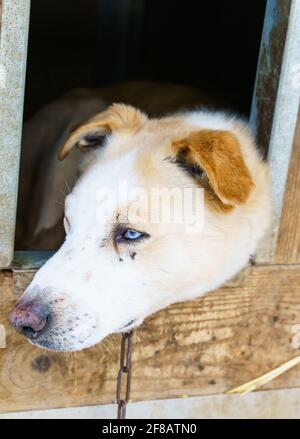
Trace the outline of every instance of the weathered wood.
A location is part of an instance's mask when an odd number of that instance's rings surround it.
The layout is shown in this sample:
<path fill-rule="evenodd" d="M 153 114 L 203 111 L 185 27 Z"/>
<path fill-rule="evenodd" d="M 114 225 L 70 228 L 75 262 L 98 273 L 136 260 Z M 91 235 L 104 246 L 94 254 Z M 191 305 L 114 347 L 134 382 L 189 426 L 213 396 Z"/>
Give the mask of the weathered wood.
<path fill-rule="evenodd" d="M 298 116 L 298 121 L 292 155 L 289 170 L 289 174 L 286 189 L 283 210 L 280 225 L 276 252 L 275 259 L 275 263 L 300 263 L 300 171 L 300 119 Z"/>
<path fill-rule="evenodd" d="M 265 266 L 253 267 L 243 286 L 238 288 L 227 287 L 198 300 L 174 305 L 150 318 L 134 335 L 132 400 L 140 400 L 211 394 L 216 394 L 252 379 L 298 354 L 300 346 L 300 265 L 284 266 Z M 0 412 L 9 411 L 74 406 L 112 402 L 115 398 L 116 375 L 118 366 L 119 337 L 115 336 L 95 348 L 76 354 L 60 354 L 44 351 L 32 346 L 12 329 L 6 319 L 9 310 L 17 300 L 12 291 L 12 277 L 10 272 L 0 274 L 0 323 L 6 327 L 6 348 L 0 350 Z M 268 388 L 300 387 L 300 369 L 297 367 L 270 384 Z"/>
<path fill-rule="evenodd" d="M 292 0 L 268 0 L 267 4 L 262 37 L 256 77 L 255 89 L 253 96 L 251 112 L 251 123 L 257 134 L 257 140 L 260 147 L 266 157 L 270 140 L 277 94 L 280 77 L 281 69 L 290 10 Z"/>
<path fill-rule="evenodd" d="M 299 104 L 300 90 L 297 79 L 297 67 L 300 62 L 300 40 L 299 36 L 300 4 L 298 0 L 268 0 L 256 83 L 251 115 L 252 124 L 258 128 L 258 138 L 264 147 L 268 147 L 268 156 L 272 186 L 274 219 L 268 238 L 264 240 L 261 247 L 256 255 L 256 261 L 263 263 L 271 262 L 274 258 L 287 176 L 297 118 L 297 113 Z"/>
<path fill-rule="evenodd" d="M 167 399 L 134 403 L 130 403 L 127 407 L 126 415 L 128 419 L 149 419 L 154 420 L 159 419 L 178 420 L 178 416 L 183 419 L 258 419 L 299 419 L 300 407 L 300 388 L 293 389 L 282 389 L 280 390 L 256 392 L 242 397 L 239 395 L 213 395 L 202 397 L 198 397 Z M 2 419 L 41 419 L 64 419 L 114 419 L 116 416 L 116 408 L 114 404 L 99 405 L 60 409 L 54 409 L 39 411 L 27 411 L 3 414 L 0 414 L 0 423 Z"/>

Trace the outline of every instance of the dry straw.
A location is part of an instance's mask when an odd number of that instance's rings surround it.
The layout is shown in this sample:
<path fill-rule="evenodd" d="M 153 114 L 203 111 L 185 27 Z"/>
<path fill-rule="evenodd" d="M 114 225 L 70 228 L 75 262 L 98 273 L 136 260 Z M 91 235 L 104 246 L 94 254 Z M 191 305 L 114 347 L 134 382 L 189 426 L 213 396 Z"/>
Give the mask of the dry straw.
<path fill-rule="evenodd" d="M 267 383 L 279 376 L 293 367 L 300 363 L 300 355 L 286 362 L 280 366 L 261 376 L 255 379 L 236 388 L 229 390 L 224 393 L 228 394 L 240 394 L 241 396 L 258 389 Z"/>

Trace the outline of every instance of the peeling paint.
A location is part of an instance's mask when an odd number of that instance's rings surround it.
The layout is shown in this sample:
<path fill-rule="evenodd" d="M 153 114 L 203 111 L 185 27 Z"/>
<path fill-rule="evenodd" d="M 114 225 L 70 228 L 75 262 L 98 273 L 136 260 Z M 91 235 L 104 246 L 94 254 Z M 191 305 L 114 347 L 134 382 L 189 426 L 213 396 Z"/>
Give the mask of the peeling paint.
<path fill-rule="evenodd" d="M 48 251 L 16 251 L 14 254 L 14 258 L 12 264 L 12 269 L 38 269 L 47 262 L 47 260 L 53 256 L 55 252 L 46 250 Z"/>

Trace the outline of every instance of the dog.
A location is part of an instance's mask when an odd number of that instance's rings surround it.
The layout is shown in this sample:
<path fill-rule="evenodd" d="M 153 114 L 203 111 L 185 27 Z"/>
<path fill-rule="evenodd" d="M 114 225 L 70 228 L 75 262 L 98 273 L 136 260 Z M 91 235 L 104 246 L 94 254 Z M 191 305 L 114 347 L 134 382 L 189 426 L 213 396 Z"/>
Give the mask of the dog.
<path fill-rule="evenodd" d="M 117 97 L 128 104 L 141 108 L 152 117 L 156 117 L 186 108 L 194 108 L 201 105 L 213 109 L 229 108 L 233 111 L 238 111 L 233 103 L 202 89 L 174 84 L 146 81 L 129 81 L 97 88 L 81 88 L 71 90 L 56 100 L 47 104 L 37 111 L 23 126 L 19 184 L 18 204 L 15 243 L 15 247 L 20 250 L 57 250 L 64 240 L 64 230 L 62 224 L 64 213 L 64 200 L 67 192 L 72 189 L 80 173 L 80 151 L 73 153 L 68 159 L 60 163 L 57 159 L 57 152 L 66 141 L 72 128 L 81 124 L 97 113 L 106 109 Z"/>
<path fill-rule="evenodd" d="M 73 131 L 58 154 L 62 161 L 77 148 L 83 151 L 82 162 L 83 172 L 70 194 L 66 197 L 64 222 L 66 237 L 61 247 L 36 274 L 31 283 L 10 315 L 12 325 L 35 345 L 55 351 L 76 351 L 95 345 L 109 334 L 128 331 L 141 325 L 147 316 L 175 302 L 194 299 L 220 286 L 246 266 L 269 226 L 272 212 L 268 167 L 259 154 L 252 134 L 244 121 L 230 114 L 200 110 L 173 114 L 162 118 L 150 118 L 137 108 L 122 104 L 113 104 L 106 110 L 91 118 Z M 202 207 L 199 211 L 200 218 L 191 217 L 188 221 L 161 221 L 157 212 L 166 207 L 167 197 L 160 194 L 175 189 L 174 204 L 179 214 L 185 209 L 192 211 L 196 204 L 195 197 L 187 197 L 181 204 L 179 195 L 186 190 L 202 194 Z M 156 188 L 156 196 L 150 203 L 140 202 L 138 194 L 148 195 Z M 126 197 L 113 196 L 120 190 L 120 185 L 126 186 Z M 152 220 L 153 212 L 160 220 Z"/>

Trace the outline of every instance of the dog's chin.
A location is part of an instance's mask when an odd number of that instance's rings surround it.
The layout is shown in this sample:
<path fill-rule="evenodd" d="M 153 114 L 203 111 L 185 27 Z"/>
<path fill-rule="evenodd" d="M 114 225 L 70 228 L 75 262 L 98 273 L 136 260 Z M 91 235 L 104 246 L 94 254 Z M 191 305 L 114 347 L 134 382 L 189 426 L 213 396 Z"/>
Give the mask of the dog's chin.
<path fill-rule="evenodd" d="M 84 340 L 79 340 L 77 341 L 73 339 L 71 340 L 63 340 L 58 338 L 50 337 L 40 338 L 33 340 L 29 340 L 31 344 L 40 348 L 51 351 L 58 352 L 74 352 L 89 348 L 95 345 L 101 341 L 104 338 L 102 337 L 98 340 L 89 336 Z"/>
<path fill-rule="evenodd" d="M 61 343 L 55 340 L 37 341 L 36 339 L 35 341 L 29 340 L 31 344 L 42 349 L 55 352 L 73 352 L 82 350 L 86 348 L 87 347 L 79 345 L 64 343 L 66 342 Z"/>
<path fill-rule="evenodd" d="M 94 346 L 103 340 L 108 334 L 101 335 L 91 334 L 83 340 L 81 339 L 77 341 L 73 339 L 69 340 L 61 339 L 50 335 L 42 337 L 32 340 L 29 339 L 30 343 L 42 349 L 57 352 L 74 352 L 79 351 L 90 348 Z M 110 332 L 110 334 L 115 333 L 121 333 L 128 332 L 134 329 L 142 324 L 144 318 L 137 319 L 128 321 L 125 325 L 118 329 Z"/>

